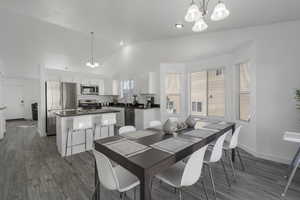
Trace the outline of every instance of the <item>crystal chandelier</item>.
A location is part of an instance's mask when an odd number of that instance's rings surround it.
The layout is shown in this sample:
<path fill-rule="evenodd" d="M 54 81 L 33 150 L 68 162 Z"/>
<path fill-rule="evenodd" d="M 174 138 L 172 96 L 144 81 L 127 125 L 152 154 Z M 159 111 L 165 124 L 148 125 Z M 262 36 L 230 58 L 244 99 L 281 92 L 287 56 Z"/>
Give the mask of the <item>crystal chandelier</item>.
<path fill-rule="evenodd" d="M 194 0 L 192 0 L 190 7 L 189 7 L 185 16 L 185 21 L 190 22 L 194 22 L 194 25 L 192 29 L 195 32 L 201 32 L 207 29 L 208 27 L 207 22 L 206 24 L 205 18 L 208 12 L 208 4 L 210 0 L 203 0 L 199 2 L 199 6 L 196 4 Z M 219 0 L 217 4 L 216 4 L 210 17 L 211 21 L 218 21 L 222 20 L 226 18 L 230 15 L 230 12 L 226 7 L 223 1 Z"/>
<path fill-rule="evenodd" d="M 91 32 L 91 50 L 90 59 L 86 64 L 87 67 L 94 68 L 99 67 L 99 63 L 94 61 L 94 32 Z"/>

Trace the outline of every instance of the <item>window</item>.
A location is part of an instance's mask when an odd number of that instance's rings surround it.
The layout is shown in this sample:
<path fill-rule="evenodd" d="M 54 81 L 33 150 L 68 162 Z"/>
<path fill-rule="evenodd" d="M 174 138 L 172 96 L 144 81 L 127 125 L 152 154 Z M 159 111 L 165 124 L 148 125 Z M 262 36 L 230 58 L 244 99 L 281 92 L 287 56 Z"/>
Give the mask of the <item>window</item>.
<path fill-rule="evenodd" d="M 172 114 L 176 114 L 180 113 L 180 106 L 181 100 L 180 102 L 181 97 L 180 92 L 180 80 L 181 74 L 179 73 L 168 73 L 166 76 L 165 84 L 166 88 L 166 107 L 167 113 Z"/>
<path fill-rule="evenodd" d="M 207 71 L 201 71 L 203 72 L 199 72 L 191 73 L 191 106 L 192 104 L 191 114 L 196 115 L 200 115 L 204 116 L 207 115 Z"/>
<path fill-rule="evenodd" d="M 250 81 L 249 64 L 247 61 L 246 63 L 242 63 L 238 65 L 238 73 L 239 71 L 238 79 L 239 95 L 238 93 L 239 103 L 239 108 L 238 117 L 240 120 L 249 121 L 250 119 Z"/>
<path fill-rule="evenodd" d="M 191 98 L 191 115 L 210 116 L 224 116 L 225 110 L 225 88 L 224 71 L 221 67 L 220 69 L 209 70 L 198 72 L 194 72 L 190 74 Z"/>
<path fill-rule="evenodd" d="M 120 86 L 121 90 L 120 91 L 121 95 L 120 93 L 121 98 L 128 97 L 132 96 L 134 94 L 134 90 L 135 84 L 134 80 L 121 80 L 120 82 Z"/>

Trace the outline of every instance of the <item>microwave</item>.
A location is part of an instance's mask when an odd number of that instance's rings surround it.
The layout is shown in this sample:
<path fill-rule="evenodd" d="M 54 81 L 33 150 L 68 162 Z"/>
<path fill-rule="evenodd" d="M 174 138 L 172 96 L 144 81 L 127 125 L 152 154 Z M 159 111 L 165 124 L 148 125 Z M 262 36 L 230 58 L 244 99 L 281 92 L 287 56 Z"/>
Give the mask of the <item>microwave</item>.
<path fill-rule="evenodd" d="M 81 95 L 99 95 L 99 86 L 95 85 L 81 85 L 80 87 Z"/>

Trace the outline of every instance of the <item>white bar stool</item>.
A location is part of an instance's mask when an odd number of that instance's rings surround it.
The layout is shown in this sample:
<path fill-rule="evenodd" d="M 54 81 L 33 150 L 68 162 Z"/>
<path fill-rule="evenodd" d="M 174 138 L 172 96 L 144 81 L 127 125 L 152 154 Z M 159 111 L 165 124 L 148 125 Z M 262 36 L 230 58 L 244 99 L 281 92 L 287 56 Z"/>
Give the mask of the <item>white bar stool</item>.
<path fill-rule="evenodd" d="M 150 128 L 162 126 L 162 122 L 160 121 L 153 120 L 155 121 L 151 121 L 150 120 L 149 125 Z"/>
<path fill-rule="evenodd" d="M 135 132 L 136 130 L 137 129 L 133 126 L 124 126 L 120 128 L 119 129 L 119 135 L 130 132 Z"/>
<path fill-rule="evenodd" d="M 96 138 L 96 128 L 99 127 L 100 137 L 102 137 L 101 129 L 104 127 L 107 127 L 108 129 L 108 136 L 110 132 L 110 126 L 115 125 L 116 123 L 116 114 L 114 113 L 108 113 L 106 114 L 102 114 L 101 116 L 97 117 L 94 118 L 94 127 L 93 138 L 93 142 Z"/>
<path fill-rule="evenodd" d="M 288 175 L 287 174 L 288 180 L 287 184 L 281 196 L 285 196 L 288 189 L 297 170 L 300 164 L 300 146 L 292 161 L 289 166 Z M 283 135 L 283 140 L 291 142 L 298 143 L 300 144 L 300 133 L 290 132 L 285 132 L 284 137 Z"/>
<path fill-rule="evenodd" d="M 87 130 L 89 129 L 93 129 L 92 120 L 91 116 L 87 116 L 78 116 L 73 118 L 73 123 L 71 128 L 68 128 L 67 133 L 66 143 L 65 148 L 65 156 L 67 156 L 68 147 L 69 148 L 71 148 L 71 155 L 70 153 L 71 157 L 73 153 L 73 147 L 81 145 L 84 145 L 85 147 L 85 152 L 87 149 Z M 85 138 L 84 142 L 76 144 L 73 144 L 73 135 L 82 132 L 80 131 L 84 131 L 85 137 Z M 69 134 L 70 136 L 71 142 L 70 140 L 71 145 L 69 145 Z"/>

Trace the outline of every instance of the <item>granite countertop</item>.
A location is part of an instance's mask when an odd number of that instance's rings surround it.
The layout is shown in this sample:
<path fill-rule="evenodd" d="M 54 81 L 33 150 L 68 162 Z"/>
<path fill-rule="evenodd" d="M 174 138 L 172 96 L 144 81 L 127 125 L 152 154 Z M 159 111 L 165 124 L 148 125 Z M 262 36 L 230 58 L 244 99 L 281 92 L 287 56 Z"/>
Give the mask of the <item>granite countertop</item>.
<path fill-rule="evenodd" d="M 70 117 L 74 116 L 89 115 L 101 114 L 110 113 L 115 113 L 119 112 L 118 110 L 110 109 L 95 109 L 91 110 L 78 110 L 64 111 L 60 111 L 55 113 L 57 116 L 62 117 Z"/>
<path fill-rule="evenodd" d="M 158 109 L 161 107 L 158 105 L 151 107 L 143 107 L 143 104 L 136 105 L 132 105 L 118 104 L 114 104 L 116 105 L 111 105 L 107 107 L 115 107 L 126 108 L 141 109 L 145 110 L 150 109 Z"/>
<path fill-rule="evenodd" d="M 3 110 L 7 109 L 6 108 L 6 106 L 0 106 L 0 111 Z"/>

